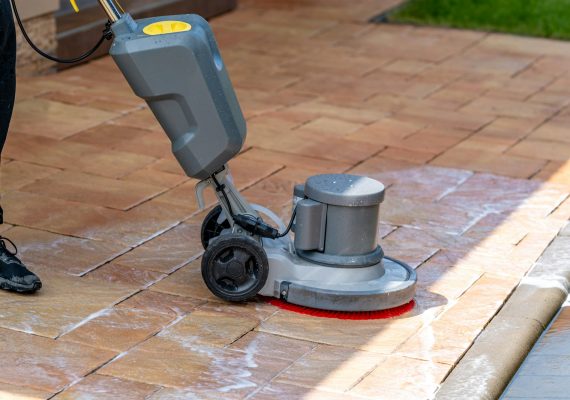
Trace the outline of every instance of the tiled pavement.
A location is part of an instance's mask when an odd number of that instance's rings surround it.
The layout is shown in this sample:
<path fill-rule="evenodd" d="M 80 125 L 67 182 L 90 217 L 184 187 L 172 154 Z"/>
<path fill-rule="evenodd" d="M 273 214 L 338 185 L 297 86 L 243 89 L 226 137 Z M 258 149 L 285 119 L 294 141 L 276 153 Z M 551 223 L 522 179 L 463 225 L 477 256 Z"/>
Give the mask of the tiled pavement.
<path fill-rule="evenodd" d="M 146 107 L 134 96 L 108 57 L 56 75 L 19 81 L 16 112 L 3 158 L 3 202 L 7 223 L 2 232 L 19 244 L 22 258 L 42 275 L 45 285 L 39 294 L 28 297 L 0 292 L 0 398 L 120 399 L 422 399 L 430 396 L 570 216 L 570 135 L 570 43 L 446 29 L 369 25 L 366 20 L 398 1 L 377 0 L 350 2 L 342 0 L 244 0 L 239 10 L 212 22 L 248 122 L 249 134 L 243 153 L 231 164 L 238 185 L 249 199 L 287 214 L 293 185 L 318 172 L 345 171 L 370 175 L 389 185 L 379 227 L 386 252 L 417 267 L 419 283 L 415 310 L 394 320 L 348 322 L 292 314 L 261 302 L 229 306 L 211 296 L 200 278 L 199 214 L 193 194 L 194 181 L 185 178 L 170 153 L 168 141 Z"/>

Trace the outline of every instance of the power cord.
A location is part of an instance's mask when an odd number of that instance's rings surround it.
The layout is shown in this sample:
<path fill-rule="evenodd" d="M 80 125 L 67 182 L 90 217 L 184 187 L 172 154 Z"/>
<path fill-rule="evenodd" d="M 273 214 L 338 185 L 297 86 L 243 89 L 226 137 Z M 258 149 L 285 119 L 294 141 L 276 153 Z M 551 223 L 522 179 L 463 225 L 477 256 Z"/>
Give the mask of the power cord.
<path fill-rule="evenodd" d="M 101 37 L 95 45 L 89 50 L 83 54 L 75 58 L 67 59 L 59 58 L 46 53 L 37 47 L 30 38 L 27 33 L 22 22 L 18 12 L 15 0 L 11 0 L 12 7 L 18 25 L 21 31 L 23 36 L 32 49 L 42 56 L 54 62 L 66 64 L 73 64 L 84 60 L 91 56 L 102 44 L 106 40 L 112 39 L 113 35 L 111 29 L 111 22 L 109 21 L 105 24 L 105 28 Z"/>
<path fill-rule="evenodd" d="M 230 215 L 236 224 L 250 233 L 256 235 L 267 238 L 276 239 L 286 236 L 292 228 L 296 214 L 296 207 L 293 211 L 291 218 L 287 227 L 284 232 L 280 232 L 266 223 L 260 218 L 245 214 L 234 214 L 231 204 L 225 190 L 225 185 L 219 183 L 214 173 L 211 177 L 216 187 L 215 189 L 217 192 L 221 192 L 227 205 Z"/>

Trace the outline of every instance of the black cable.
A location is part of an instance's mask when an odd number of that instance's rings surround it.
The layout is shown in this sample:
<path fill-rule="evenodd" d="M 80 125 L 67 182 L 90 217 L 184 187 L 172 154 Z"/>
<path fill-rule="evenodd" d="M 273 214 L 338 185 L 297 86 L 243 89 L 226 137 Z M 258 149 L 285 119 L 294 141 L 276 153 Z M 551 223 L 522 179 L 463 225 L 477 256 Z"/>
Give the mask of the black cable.
<path fill-rule="evenodd" d="M 284 232 L 280 233 L 274 228 L 265 223 L 260 217 L 256 218 L 252 216 L 244 214 L 235 215 L 233 211 L 228 197 L 225 191 L 225 185 L 220 184 L 214 173 L 211 177 L 216 187 L 216 191 L 221 193 L 228 207 L 228 210 L 234 222 L 250 233 L 273 239 L 281 238 L 287 235 L 293 226 L 296 214 L 296 208 L 294 209 L 289 223 Z"/>
<path fill-rule="evenodd" d="M 228 197 L 225 191 L 225 185 L 221 185 L 214 174 L 211 177 L 214 182 L 216 186 L 216 191 L 221 192 L 227 204 L 229 213 L 232 218 L 234 218 L 234 214 Z"/>
<path fill-rule="evenodd" d="M 286 236 L 292 228 L 296 215 L 296 207 L 295 207 L 292 213 L 291 218 L 287 227 L 286 226 L 286 230 L 278 235 L 277 238 L 280 238 Z"/>
<path fill-rule="evenodd" d="M 42 56 L 52 61 L 60 63 L 69 64 L 76 63 L 84 60 L 93 54 L 102 44 L 106 39 L 109 40 L 112 38 L 112 33 L 110 29 L 111 23 L 107 22 L 101 38 L 98 41 L 92 48 L 85 53 L 77 57 L 69 59 L 65 59 L 56 57 L 46 53 L 37 47 L 32 41 L 29 37 L 25 29 L 18 12 L 15 0 L 11 0 L 12 8 L 18 25 L 21 31 L 23 36 L 32 49 Z"/>

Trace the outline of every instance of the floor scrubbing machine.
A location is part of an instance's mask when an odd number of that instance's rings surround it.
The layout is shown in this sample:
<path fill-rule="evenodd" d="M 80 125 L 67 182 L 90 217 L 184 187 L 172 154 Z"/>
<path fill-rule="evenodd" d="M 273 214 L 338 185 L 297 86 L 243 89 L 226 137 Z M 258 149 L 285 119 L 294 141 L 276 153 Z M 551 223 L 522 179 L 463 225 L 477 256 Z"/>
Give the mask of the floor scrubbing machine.
<path fill-rule="evenodd" d="M 246 134 L 246 123 L 210 26 L 199 15 L 181 15 L 135 20 L 113 0 L 99 0 L 109 19 L 114 37 L 110 54 L 137 95 L 145 100 L 171 141 L 173 153 L 187 175 L 200 180 L 195 189 L 200 207 L 204 207 L 203 190 L 209 188 L 214 189 L 219 203 L 206 217 L 202 226 L 201 237 L 205 252 L 202 259 L 202 275 L 207 286 L 218 297 L 228 301 L 241 302 L 252 298 L 258 294 L 275 297 L 297 305 L 336 311 L 367 311 L 388 309 L 411 302 L 415 292 L 416 276 L 414 270 L 402 262 L 386 257 L 378 243 L 379 208 L 384 198 L 385 188 L 380 182 L 367 177 L 344 174 L 328 174 L 309 177 L 305 183 L 294 188 L 292 217 L 287 226 L 271 211 L 248 202 L 234 186 L 227 164 L 242 148 Z"/>

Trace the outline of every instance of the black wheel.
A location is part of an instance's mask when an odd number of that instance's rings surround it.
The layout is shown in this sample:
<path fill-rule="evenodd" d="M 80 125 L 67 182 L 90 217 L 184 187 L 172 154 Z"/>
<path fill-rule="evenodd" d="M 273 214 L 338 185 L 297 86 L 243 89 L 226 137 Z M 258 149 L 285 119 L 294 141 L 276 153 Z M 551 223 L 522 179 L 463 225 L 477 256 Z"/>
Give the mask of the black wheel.
<path fill-rule="evenodd" d="M 201 269 L 203 278 L 210 291 L 218 297 L 226 301 L 239 302 L 253 298 L 265 285 L 268 275 L 269 268 L 266 254 L 262 246 L 254 239 L 247 236 L 235 234 L 227 234 L 213 240 L 203 256 Z"/>
<path fill-rule="evenodd" d="M 219 236 L 224 229 L 230 229 L 231 227 L 229 221 L 225 218 L 222 223 L 218 223 L 218 218 L 222 212 L 222 208 L 219 204 L 208 213 L 203 222 L 201 228 L 201 241 L 204 249 L 207 249 L 209 244 L 210 240 Z"/>

